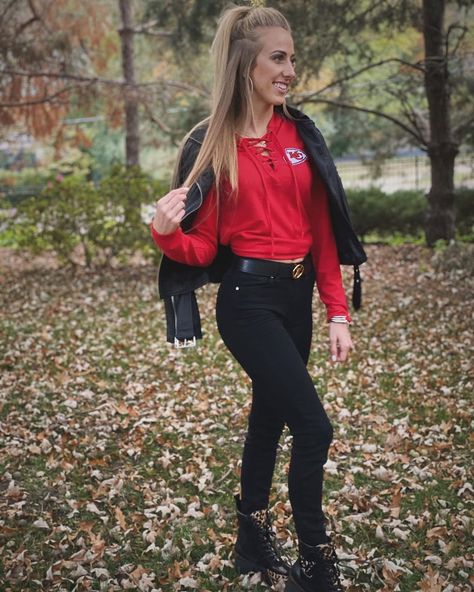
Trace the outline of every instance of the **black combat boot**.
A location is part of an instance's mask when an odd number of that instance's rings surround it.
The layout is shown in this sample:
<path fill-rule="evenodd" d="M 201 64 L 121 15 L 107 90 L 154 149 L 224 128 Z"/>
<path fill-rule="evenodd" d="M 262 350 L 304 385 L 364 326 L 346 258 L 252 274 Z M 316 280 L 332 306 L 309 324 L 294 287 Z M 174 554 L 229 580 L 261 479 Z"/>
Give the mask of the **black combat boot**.
<path fill-rule="evenodd" d="M 333 543 L 332 543 L 328 536 L 328 543 L 312 546 L 307 545 L 303 542 L 299 541 L 299 555 L 295 564 L 291 567 L 287 584 L 284 592 L 343 592 L 343 588 L 340 580 L 340 571 L 338 565 L 338 560 Z"/>
<path fill-rule="evenodd" d="M 287 579 L 290 566 L 282 557 L 276 539 L 276 535 L 272 528 L 270 515 L 267 509 L 257 510 L 245 515 L 241 511 L 241 500 L 239 494 L 234 494 L 238 521 L 238 535 L 234 549 L 236 570 L 241 574 L 252 572 L 261 572 L 266 583 L 273 587 L 280 584 L 279 589 L 283 590 Z"/>

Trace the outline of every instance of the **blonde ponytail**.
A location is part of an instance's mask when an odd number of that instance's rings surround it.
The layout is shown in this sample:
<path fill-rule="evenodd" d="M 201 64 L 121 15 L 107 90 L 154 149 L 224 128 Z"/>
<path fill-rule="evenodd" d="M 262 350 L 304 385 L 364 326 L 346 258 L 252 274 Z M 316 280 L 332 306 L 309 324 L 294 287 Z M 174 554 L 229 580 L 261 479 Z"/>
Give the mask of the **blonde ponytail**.
<path fill-rule="evenodd" d="M 184 139 L 183 144 L 196 129 L 204 124 L 209 124 L 198 157 L 183 184 L 188 186 L 194 182 L 207 167 L 211 166 L 215 175 L 217 190 L 224 179 L 228 179 L 233 191 L 237 186 L 238 176 L 235 134 L 237 130 L 246 126 L 252 117 L 252 91 L 250 75 L 261 47 L 258 29 L 262 27 L 280 27 L 292 33 L 290 27 L 285 17 L 276 9 L 259 6 L 234 6 L 225 10 L 220 18 L 217 31 L 212 46 L 214 66 L 214 79 L 210 117 L 196 125 Z"/>

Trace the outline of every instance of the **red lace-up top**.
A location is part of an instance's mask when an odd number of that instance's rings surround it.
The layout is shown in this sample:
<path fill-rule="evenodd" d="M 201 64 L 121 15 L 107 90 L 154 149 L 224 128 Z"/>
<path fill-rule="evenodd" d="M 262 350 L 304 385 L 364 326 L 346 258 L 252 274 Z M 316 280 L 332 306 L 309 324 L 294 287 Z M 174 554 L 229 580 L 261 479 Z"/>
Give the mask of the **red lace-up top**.
<path fill-rule="evenodd" d="M 311 251 L 316 272 L 316 282 L 321 299 L 326 306 L 328 319 L 334 316 L 344 315 L 350 320 L 331 223 L 326 193 L 322 181 L 313 173 L 303 144 L 292 121 L 274 113 L 265 135 L 260 138 L 238 138 L 238 193 L 233 196 L 223 187 L 218 217 L 216 203 L 216 191 L 213 187 L 198 211 L 191 230 L 185 234 L 180 227 L 171 234 L 160 234 L 150 225 L 154 241 L 169 258 L 189 265 L 208 266 L 216 255 L 218 244 L 229 245 L 234 253 L 240 256 L 268 259 L 291 259 L 302 258 Z"/>

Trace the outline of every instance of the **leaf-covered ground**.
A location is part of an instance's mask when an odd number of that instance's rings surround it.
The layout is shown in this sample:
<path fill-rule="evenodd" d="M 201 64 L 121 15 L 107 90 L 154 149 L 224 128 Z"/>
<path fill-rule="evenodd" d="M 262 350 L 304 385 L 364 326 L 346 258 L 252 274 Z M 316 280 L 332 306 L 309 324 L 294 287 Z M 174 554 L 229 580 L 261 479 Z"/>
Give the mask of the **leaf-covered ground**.
<path fill-rule="evenodd" d="M 1 272 L 0 485 L 0 590 L 5 591 L 68 590 L 218 591 L 265 590 L 258 576 L 236 576 L 231 555 L 235 534 L 233 495 L 239 488 L 239 463 L 250 403 L 249 382 L 219 340 L 214 321 L 215 286 L 207 286 L 199 295 L 206 336 L 196 349 L 176 351 L 164 344 L 163 308 L 156 295 L 156 268 L 146 267 L 77 273 L 17 264 L 13 267 L 4 264 Z M 472 415 L 473 369 L 473 247 L 451 247 L 437 255 L 419 246 L 369 247 L 369 262 L 363 266 L 364 307 L 355 317 L 353 332 L 356 348 L 348 365 L 329 365 L 323 308 L 315 297 L 315 334 L 310 370 L 336 431 L 326 468 L 325 505 L 348 591 L 459 592 L 473 589 L 472 504 L 473 488 L 469 442 Z M 287 430 L 282 437 L 271 500 L 274 519 L 287 553 L 295 559 L 296 549 L 286 482 L 291 438 Z"/>

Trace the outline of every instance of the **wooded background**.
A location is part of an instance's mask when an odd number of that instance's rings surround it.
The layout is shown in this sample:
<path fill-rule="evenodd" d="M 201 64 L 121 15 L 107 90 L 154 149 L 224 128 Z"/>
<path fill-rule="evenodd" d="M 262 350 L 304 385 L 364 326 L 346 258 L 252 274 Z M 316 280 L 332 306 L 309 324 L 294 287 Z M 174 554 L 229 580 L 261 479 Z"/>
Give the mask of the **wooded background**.
<path fill-rule="evenodd" d="M 1 0 L 0 7 L 0 139 L 6 141 L 23 130 L 55 148 L 58 158 L 71 143 L 108 164 L 118 153 L 117 148 L 124 133 L 126 166 L 139 165 L 141 151 L 155 148 L 171 150 L 160 154 L 155 169 L 168 176 L 176 146 L 186 131 L 208 113 L 211 78 L 209 49 L 219 15 L 227 1 L 187 0 L 177 3 L 166 0 Z M 456 237 L 454 165 L 460 151 L 471 152 L 474 139 L 474 115 L 471 98 L 474 88 L 474 41 L 472 33 L 473 10 L 472 1 L 416 0 L 296 0 L 290 3 L 279 1 L 267 3 L 283 11 L 291 23 L 296 48 L 298 81 L 288 100 L 314 117 L 328 140 L 334 155 L 367 155 L 379 161 L 401 149 L 419 148 L 428 155 L 431 166 L 431 187 L 427 197 L 424 225 L 427 245 Z"/>

